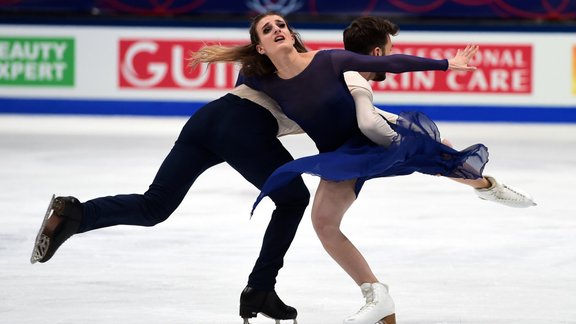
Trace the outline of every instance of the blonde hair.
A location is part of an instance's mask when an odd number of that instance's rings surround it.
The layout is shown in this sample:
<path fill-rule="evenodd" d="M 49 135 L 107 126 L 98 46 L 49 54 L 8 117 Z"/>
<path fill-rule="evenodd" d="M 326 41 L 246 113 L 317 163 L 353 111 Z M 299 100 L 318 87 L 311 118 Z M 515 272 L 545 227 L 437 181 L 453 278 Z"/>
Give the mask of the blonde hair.
<path fill-rule="evenodd" d="M 250 44 L 234 46 L 210 45 L 205 46 L 190 55 L 188 67 L 195 69 L 199 63 L 230 62 L 239 62 L 242 67 L 240 72 L 246 76 L 261 76 L 275 72 L 276 68 L 267 56 L 258 53 L 256 46 L 260 41 L 256 29 L 258 22 L 265 17 L 272 15 L 277 15 L 283 18 L 280 14 L 273 12 L 268 12 L 257 16 L 253 20 L 250 29 L 250 36 L 251 42 Z M 308 51 L 302 42 L 298 33 L 294 32 L 292 28 L 287 24 L 289 32 L 295 37 L 295 42 L 294 46 L 298 52 L 306 52 Z"/>

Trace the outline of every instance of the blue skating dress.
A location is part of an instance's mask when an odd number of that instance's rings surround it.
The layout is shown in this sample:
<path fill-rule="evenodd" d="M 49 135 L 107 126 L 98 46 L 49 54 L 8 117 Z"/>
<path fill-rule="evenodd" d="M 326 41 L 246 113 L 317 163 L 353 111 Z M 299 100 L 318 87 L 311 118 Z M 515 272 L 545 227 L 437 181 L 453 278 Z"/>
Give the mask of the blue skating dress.
<path fill-rule="evenodd" d="M 373 56 L 361 55 L 343 50 L 324 50 L 316 53 L 309 65 L 299 74 L 290 79 L 281 79 L 275 74 L 259 77 L 244 78 L 243 82 L 253 88 L 264 92 L 277 101 L 286 115 L 300 125 L 315 143 L 320 153 L 315 155 L 297 159 L 280 167 L 269 177 L 255 203 L 254 208 L 267 195 L 288 183 L 302 173 L 316 175 L 326 180 L 339 181 L 357 179 L 355 191 L 357 195 L 365 181 L 372 178 L 405 175 L 415 172 L 459 178 L 474 179 L 482 177 L 482 171 L 488 160 L 488 150 L 483 144 L 476 144 L 460 152 L 440 143 L 440 134 L 434 122 L 421 113 L 415 112 L 400 113 L 397 123 L 390 125 L 399 135 L 389 147 L 378 146 L 363 135 L 358 127 L 354 101 L 342 76 L 345 71 L 402 73 L 411 71 L 444 70 L 448 69 L 448 60 L 435 60 L 406 55 Z"/>

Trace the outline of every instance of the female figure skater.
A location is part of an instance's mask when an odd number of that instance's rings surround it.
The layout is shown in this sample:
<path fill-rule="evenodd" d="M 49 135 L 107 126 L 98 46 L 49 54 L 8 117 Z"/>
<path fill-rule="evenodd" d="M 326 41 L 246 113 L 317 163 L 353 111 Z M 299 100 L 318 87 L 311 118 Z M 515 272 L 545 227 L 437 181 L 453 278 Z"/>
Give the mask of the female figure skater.
<path fill-rule="evenodd" d="M 410 174 L 415 171 L 430 174 L 469 179 L 482 179 L 482 170 L 487 160 L 487 149 L 482 145 L 474 145 L 460 152 L 438 142 L 440 138 L 434 123 L 420 114 L 400 115 L 393 130 L 398 134 L 388 146 L 377 145 L 364 136 L 358 128 L 353 100 L 345 85 L 343 75 L 344 71 L 406 72 L 410 71 L 451 69 L 462 71 L 474 70 L 467 63 L 477 51 L 477 46 L 470 46 L 450 60 L 433 60 L 404 55 L 395 55 L 380 57 L 358 55 L 342 50 L 330 50 L 307 52 L 298 51 L 293 45 L 299 41 L 298 35 L 294 34 L 283 17 L 275 13 L 266 13 L 255 18 L 250 29 L 251 44 L 234 47 L 208 46 L 193 55 L 191 65 L 194 66 L 201 62 L 238 61 L 242 63 L 242 71 L 247 85 L 263 91 L 277 101 L 287 116 L 295 121 L 314 141 L 321 154 L 292 161 L 276 170 L 264 187 L 259 199 L 281 187 L 291 179 L 304 172 L 321 176 L 312 208 L 312 219 L 315 230 L 327 252 L 361 287 L 367 301 L 366 305 L 356 314 L 348 318 L 343 322 L 373 324 L 378 321 L 390 324 L 395 323 L 394 304 L 385 285 L 380 284 L 361 254 L 339 229 L 340 224 L 345 212 L 356 198 L 364 182 L 370 178 L 377 177 Z"/>

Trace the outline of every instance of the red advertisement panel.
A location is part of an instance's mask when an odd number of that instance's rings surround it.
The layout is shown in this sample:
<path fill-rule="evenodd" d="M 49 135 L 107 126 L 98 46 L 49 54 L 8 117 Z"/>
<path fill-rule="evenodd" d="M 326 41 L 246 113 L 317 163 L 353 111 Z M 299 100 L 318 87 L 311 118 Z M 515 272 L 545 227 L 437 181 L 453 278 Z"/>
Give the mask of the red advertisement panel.
<path fill-rule="evenodd" d="M 237 73 L 237 65 L 220 63 L 193 69 L 189 68 L 187 59 L 192 51 L 196 51 L 210 41 L 186 41 L 139 39 L 137 40 L 121 40 L 119 44 L 119 88 L 140 88 L 144 89 L 157 88 L 165 89 L 170 88 L 220 90 L 232 88 L 235 84 Z M 224 42 L 217 42 L 225 46 L 238 44 L 238 42 Z"/>
<path fill-rule="evenodd" d="M 396 75 L 390 74 L 386 81 L 375 86 L 375 90 L 445 92 L 526 94 L 532 92 L 532 80 L 533 68 L 532 45 L 501 45 L 481 44 L 480 49 L 470 63 L 470 64 L 479 68 L 472 72 L 456 72 L 450 71 L 446 73 L 425 72 L 405 73 Z M 400 53 L 440 59 L 453 57 L 458 49 L 464 48 L 466 44 L 434 45 L 412 44 L 402 43 L 394 47 L 394 53 Z"/>
<path fill-rule="evenodd" d="M 483 93 L 528 94 L 532 92 L 533 61 L 531 45 L 503 45 L 481 44 L 480 50 L 471 63 L 479 68 L 472 72 L 424 72 L 393 74 L 388 74 L 386 81 L 374 84 L 374 92 L 433 92 L 440 93 L 451 92 L 479 94 Z M 156 88 L 172 88 L 214 90 L 222 90 L 232 88 L 235 83 L 238 65 L 221 63 L 190 70 L 187 66 L 187 58 L 189 54 L 207 43 L 217 43 L 208 41 L 174 41 L 141 39 L 143 40 L 121 40 L 119 56 L 119 84 L 121 88 L 141 88 L 145 89 Z M 458 49 L 464 48 L 466 44 L 431 44 L 395 43 L 393 52 L 440 59 L 453 57 Z M 306 42 L 310 49 L 342 48 L 341 42 Z M 237 41 L 224 42 L 218 41 L 223 45 L 233 45 L 243 43 Z"/>

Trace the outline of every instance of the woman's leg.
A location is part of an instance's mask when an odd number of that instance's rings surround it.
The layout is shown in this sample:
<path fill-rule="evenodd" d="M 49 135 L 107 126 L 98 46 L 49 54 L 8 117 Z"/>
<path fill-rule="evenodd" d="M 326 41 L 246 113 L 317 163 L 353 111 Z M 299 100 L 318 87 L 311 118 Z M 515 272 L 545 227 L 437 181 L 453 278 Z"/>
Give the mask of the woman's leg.
<path fill-rule="evenodd" d="M 359 251 L 345 235 L 340 231 L 340 224 L 345 213 L 355 200 L 356 196 L 354 190 L 356 180 L 352 180 L 337 182 L 321 180 L 315 196 L 312 208 L 312 220 L 314 228 L 323 246 L 328 253 L 350 276 L 358 285 L 365 283 L 374 283 L 378 281 L 369 266 L 367 262 Z"/>
<path fill-rule="evenodd" d="M 462 184 L 467 185 L 475 189 L 481 189 L 488 188 L 492 185 L 490 181 L 485 177 L 484 177 L 477 179 L 452 178 L 448 177 L 448 179 L 450 179 L 454 181 Z M 448 140 L 446 139 L 442 139 L 442 144 L 443 144 L 449 147 L 453 148 L 453 144 Z"/>
<path fill-rule="evenodd" d="M 325 249 L 332 257 L 353 279 L 360 287 L 366 303 L 357 313 L 345 319 L 343 323 L 366 324 L 372 324 L 378 322 L 390 324 L 395 324 L 395 305 L 388 292 L 388 287 L 378 281 L 362 255 L 340 230 L 340 225 L 344 214 L 356 198 L 354 189 L 356 180 L 337 182 L 321 180 L 317 190 L 312 209 L 312 219 L 315 230 Z"/>
<path fill-rule="evenodd" d="M 492 185 L 490 181 L 485 177 L 481 177 L 483 178 L 476 179 L 472 179 L 454 178 L 447 178 L 462 184 L 467 185 L 475 189 L 481 189 L 488 188 Z"/>
<path fill-rule="evenodd" d="M 530 194 L 527 193 L 520 189 L 501 183 L 492 176 L 483 175 L 482 178 L 476 179 L 448 178 L 454 181 L 471 187 L 474 189 L 480 199 L 496 202 L 511 207 L 517 207 L 524 208 L 537 205 L 536 204 Z M 441 142 L 449 147 L 453 147 L 451 143 L 445 139 Z"/>

